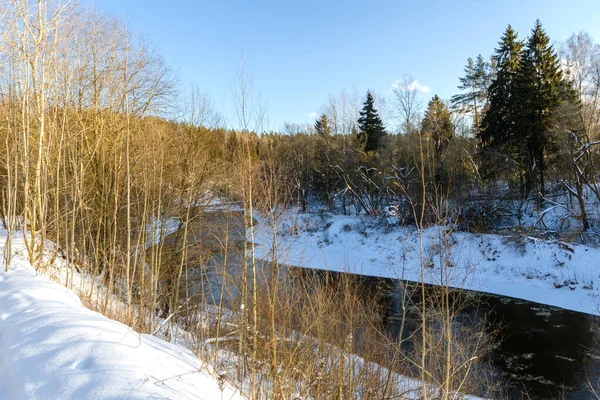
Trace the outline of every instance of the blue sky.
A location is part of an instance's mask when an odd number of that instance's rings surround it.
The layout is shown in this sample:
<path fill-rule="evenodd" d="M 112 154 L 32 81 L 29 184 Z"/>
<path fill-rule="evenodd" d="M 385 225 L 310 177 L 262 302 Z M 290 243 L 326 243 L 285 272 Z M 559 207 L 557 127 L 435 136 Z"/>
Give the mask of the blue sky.
<path fill-rule="evenodd" d="M 573 32 L 586 30 L 600 43 L 600 1 L 514 0 L 492 1 L 472 0 L 376 1 L 319 1 L 169 0 L 93 0 L 94 7 L 122 18 L 132 30 L 143 33 L 177 72 L 183 85 L 193 81 L 202 90 L 210 94 L 218 108 L 225 108 L 231 96 L 232 81 L 241 48 L 244 52 L 255 89 L 267 103 L 271 125 L 278 129 L 285 121 L 302 123 L 313 121 L 309 115 L 325 103 L 330 93 L 356 89 L 362 94 L 369 88 L 381 94 L 388 93 L 393 83 L 404 74 L 409 74 L 432 91 L 424 95 L 424 101 L 435 93 L 446 99 L 457 92 L 458 79 L 469 56 L 490 56 L 509 22 L 518 31 L 521 38 L 527 36 L 536 18 L 540 19 L 553 41 L 563 41 Z"/>

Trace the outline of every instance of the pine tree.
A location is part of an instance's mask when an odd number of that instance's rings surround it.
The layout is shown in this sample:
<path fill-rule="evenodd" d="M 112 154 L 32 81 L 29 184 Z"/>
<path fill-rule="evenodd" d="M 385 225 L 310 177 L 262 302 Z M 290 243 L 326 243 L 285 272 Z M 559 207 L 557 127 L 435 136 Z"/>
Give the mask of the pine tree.
<path fill-rule="evenodd" d="M 360 116 L 358 119 L 358 126 L 359 130 L 357 135 L 359 141 L 363 146 L 363 147 L 366 152 L 378 150 L 381 143 L 381 139 L 387 134 L 380 118 L 374 106 L 374 99 L 370 91 L 368 91 L 366 100 L 363 104 L 363 108 L 360 112 Z"/>
<path fill-rule="evenodd" d="M 474 119 L 474 131 L 478 134 L 481 121 L 481 114 L 486 105 L 487 97 L 487 92 L 489 84 L 491 72 L 491 67 L 480 54 L 475 61 L 469 57 L 464 71 L 466 76 L 459 78 L 461 84 L 457 88 L 466 92 L 453 96 L 451 101 L 454 108 L 469 113 L 473 113 Z"/>
<path fill-rule="evenodd" d="M 314 126 L 315 130 L 319 135 L 324 136 L 329 136 L 331 133 L 331 128 L 329 124 L 329 121 L 326 114 L 324 112 L 315 123 Z"/>

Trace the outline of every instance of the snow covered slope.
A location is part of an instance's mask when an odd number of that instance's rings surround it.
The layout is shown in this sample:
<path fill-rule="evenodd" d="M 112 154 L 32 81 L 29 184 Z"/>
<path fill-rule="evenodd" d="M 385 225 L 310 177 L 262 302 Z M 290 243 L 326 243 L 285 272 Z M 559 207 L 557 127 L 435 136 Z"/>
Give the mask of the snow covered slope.
<path fill-rule="evenodd" d="M 531 301 L 593 314 L 599 314 L 600 274 L 600 248 L 537 239 L 524 235 L 502 236 L 498 235 L 455 232 L 445 237 L 443 228 L 434 226 L 423 230 L 422 249 L 423 277 L 426 283 L 439 284 L 443 278 L 450 286 L 519 298 Z M 303 267 L 417 281 L 421 280 L 421 265 L 419 232 L 413 227 L 398 226 L 397 220 L 364 216 L 345 216 L 313 213 L 299 214 L 289 213 L 280 221 L 278 243 L 278 258 L 280 262 Z M 255 237 L 257 258 L 271 258 L 272 229 L 259 217 L 260 222 Z M 441 269 L 440 262 L 448 262 L 449 268 Z"/>
<path fill-rule="evenodd" d="M 149 335 L 139 334 L 127 326 L 86 309 L 73 292 L 43 276 L 38 275 L 22 257 L 16 256 L 8 273 L 2 264 L 0 272 L 0 399 L 218 399 L 241 398 L 228 386 L 221 392 L 217 379 L 209 374 L 206 367 L 190 351 Z M 5 239 L 5 232 L 0 232 L 2 245 Z"/>

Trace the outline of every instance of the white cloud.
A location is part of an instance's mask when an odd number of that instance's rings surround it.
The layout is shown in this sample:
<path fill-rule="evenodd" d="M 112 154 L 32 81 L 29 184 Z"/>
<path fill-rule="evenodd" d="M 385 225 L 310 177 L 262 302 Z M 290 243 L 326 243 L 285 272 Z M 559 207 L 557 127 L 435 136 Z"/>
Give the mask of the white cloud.
<path fill-rule="evenodd" d="M 419 82 L 415 80 L 409 85 L 409 89 L 414 90 L 416 90 L 423 93 L 428 93 L 431 91 L 430 87 L 423 85 L 422 86 Z"/>
<path fill-rule="evenodd" d="M 320 115 L 316 112 L 311 112 L 308 116 L 311 118 L 315 118 L 319 116 Z"/>
<path fill-rule="evenodd" d="M 394 82 L 392 86 L 392 89 L 399 88 L 404 88 L 413 91 L 417 91 L 421 93 L 426 93 L 424 94 L 431 92 L 431 88 L 425 85 L 420 84 L 418 80 L 413 80 L 409 83 L 407 85 L 406 80 L 399 79 Z"/>

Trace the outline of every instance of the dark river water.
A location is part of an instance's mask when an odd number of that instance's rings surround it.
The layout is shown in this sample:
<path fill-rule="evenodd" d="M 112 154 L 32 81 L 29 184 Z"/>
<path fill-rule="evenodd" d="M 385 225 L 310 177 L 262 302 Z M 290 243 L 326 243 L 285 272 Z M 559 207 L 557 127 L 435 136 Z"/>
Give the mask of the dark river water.
<path fill-rule="evenodd" d="M 498 344 L 488 355 L 493 368 L 508 389 L 508 398 L 520 399 L 595 399 L 589 384 L 599 393 L 600 367 L 600 347 L 598 337 L 597 317 L 590 315 L 508 297 L 458 290 L 452 293 L 459 298 L 469 296 L 469 304 L 461 311 L 463 317 L 471 320 L 485 318 L 489 332 L 494 332 Z M 416 284 L 389 279 L 361 276 L 359 282 L 367 289 L 365 293 L 386 291 L 385 295 L 392 301 L 386 302 L 385 318 L 386 330 L 393 335 L 399 335 L 400 323 L 402 290 Z M 319 272 L 308 272 L 304 269 L 303 274 L 319 274 Z M 405 330 L 412 330 L 410 324 L 405 324 Z M 344 275 L 340 273 L 329 273 L 335 275 Z M 411 296 L 421 296 L 417 292 Z M 409 335 L 409 331 L 402 334 Z"/>
<path fill-rule="evenodd" d="M 526 389 L 532 397 L 546 398 L 590 399 L 595 397 L 590 388 L 590 383 L 597 391 L 600 375 L 600 348 L 598 344 L 598 335 L 597 318 L 590 315 L 502 296 L 482 295 L 482 300 L 489 311 L 489 318 L 500 322 L 502 326 L 500 346 L 491 354 L 492 364 L 518 389 Z"/>

